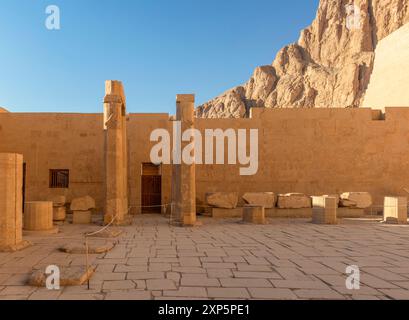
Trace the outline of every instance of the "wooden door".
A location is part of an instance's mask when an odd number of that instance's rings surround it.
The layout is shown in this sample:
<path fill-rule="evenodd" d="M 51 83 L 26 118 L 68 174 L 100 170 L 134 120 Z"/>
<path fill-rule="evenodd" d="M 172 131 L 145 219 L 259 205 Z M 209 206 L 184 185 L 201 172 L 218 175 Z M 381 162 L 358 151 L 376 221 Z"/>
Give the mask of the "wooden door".
<path fill-rule="evenodd" d="M 162 178 L 160 174 L 160 167 L 152 164 L 143 164 L 142 175 L 142 213 L 161 213 L 161 206 L 162 196 L 161 192 L 162 186 Z"/>

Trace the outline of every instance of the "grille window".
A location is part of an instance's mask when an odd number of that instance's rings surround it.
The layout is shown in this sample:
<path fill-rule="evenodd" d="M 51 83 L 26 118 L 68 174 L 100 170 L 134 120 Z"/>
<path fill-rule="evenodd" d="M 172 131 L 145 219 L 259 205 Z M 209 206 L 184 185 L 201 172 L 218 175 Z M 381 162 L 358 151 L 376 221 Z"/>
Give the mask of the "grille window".
<path fill-rule="evenodd" d="M 69 186 L 69 170 L 52 169 L 51 171 L 50 169 L 50 188 L 68 188 Z"/>

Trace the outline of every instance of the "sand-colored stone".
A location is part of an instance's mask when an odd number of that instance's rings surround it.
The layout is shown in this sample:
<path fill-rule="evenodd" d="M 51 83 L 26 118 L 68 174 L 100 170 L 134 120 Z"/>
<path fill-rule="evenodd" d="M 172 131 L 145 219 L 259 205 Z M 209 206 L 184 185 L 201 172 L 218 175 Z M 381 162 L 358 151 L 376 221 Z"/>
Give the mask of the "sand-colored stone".
<path fill-rule="evenodd" d="M 23 163 L 23 159 L 22 155 L 16 154 L 6 154 L 0 153 L 0 252 L 7 251 L 17 251 L 25 248 L 31 244 L 23 240 L 22 229 L 22 186 L 23 178 L 22 173 Z"/>
<path fill-rule="evenodd" d="M 73 224 L 91 224 L 92 222 L 92 211 L 73 211 Z"/>
<path fill-rule="evenodd" d="M 84 197 L 72 199 L 70 207 L 71 211 L 87 211 L 96 208 L 95 200 L 91 197 L 90 196 L 86 196 Z"/>
<path fill-rule="evenodd" d="M 317 224 L 337 224 L 337 207 L 338 209 L 337 200 L 335 197 L 323 196 L 313 196 L 312 199 L 313 206 L 313 210 L 312 223 Z"/>
<path fill-rule="evenodd" d="M 95 271 L 95 267 L 90 266 L 87 271 L 87 266 L 71 266 L 67 267 L 60 267 L 60 287 L 73 286 L 79 286 L 84 284 L 87 280 L 91 278 Z M 46 280 L 49 275 L 45 274 L 45 270 L 34 270 L 28 281 L 28 286 L 41 287 L 46 287 Z"/>
<path fill-rule="evenodd" d="M 91 233 L 90 238 L 99 238 L 106 239 L 115 238 L 119 236 L 123 233 L 123 231 L 122 229 L 114 228 L 109 228 L 107 229 L 102 231 L 94 234 L 91 234 L 94 232 L 90 232 L 86 233 L 89 234 Z"/>
<path fill-rule="evenodd" d="M 66 219 L 66 207 L 64 206 L 59 206 L 55 207 L 54 205 L 53 210 L 53 220 L 56 221 L 65 221 Z"/>
<path fill-rule="evenodd" d="M 364 209 L 345 207 L 339 207 L 337 210 L 337 217 L 340 218 L 361 218 L 365 216 L 365 211 Z"/>
<path fill-rule="evenodd" d="M 62 195 L 53 195 L 55 196 L 51 196 L 48 200 L 52 202 L 53 202 L 53 207 L 60 207 L 65 206 L 66 202 L 67 204 L 66 196 Z"/>
<path fill-rule="evenodd" d="M 266 217 L 271 218 L 312 218 L 312 208 L 291 209 L 290 209 L 271 208 L 273 209 L 265 209 L 265 213 Z"/>
<path fill-rule="evenodd" d="M 289 193 L 287 194 L 282 194 L 278 195 L 278 198 L 277 207 L 281 209 L 292 209 L 311 208 L 312 206 L 311 197 L 308 196 L 304 194 L 298 193 Z"/>
<path fill-rule="evenodd" d="M 73 254 L 86 254 L 87 252 L 86 245 L 83 243 L 70 243 L 65 245 L 58 249 L 62 252 Z M 110 243 L 98 244 L 91 242 L 88 245 L 88 254 L 98 254 L 105 253 L 110 251 L 115 247 L 114 243 Z"/>
<path fill-rule="evenodd" d="M 341 194 L 340 199 L 340 206 L 343 207 L 352 207 L 356 208 L 365 209 L 371 207 L 373 202 L 372 201 L 372 197 L 370 193 L 366 192 L 349 192 Z"/>
<path fill-rule="evenodd" d="M 172 223 L 177 225 L 186 226 L 193 226 L 197 223 L 196 212 L 196 168 L 195 164 L 188 164 L 181 160 L 183 159 L 176 160 L 176 154 L 173 155 L 172 180 Z M 180 126 L 181 134 L 187 131 L 195 128 L 194 109 L 195 96 L 191 94 L 179 94 L 176 98 L 176 110 L 177 108 L 176 121 L 180 121 Z M 193 138 L 192 141 L 181 141 L 181 151 L 188 145 L 194 143 Z M 191 154 L 194 158 L 194 153 Z"/>
<path fill-rule="evenodd" d="M 275 207 L 276 205 L 276 197 L 274 193 L 272 192 L 261 192 L 259 193 L 248 193 L 244 194 L 242 198 L 247 204 L 257 206 L 261 206 L 265 208 L 266 209 L 270 209 Z"/>
<path fill-rule="evenodd" d="M 243 222 L 257 224 L 265 224 L 265 208 L 261 206 L 247 205 L 243 208 Z"/>
<path fill-rule="evenodd" d="M 408 201 L 406 197 L 385 197 L 384 204 L 384 221 L 388 223 L 407 224 L 408 218 Z"/>
<path fill-rule="evenodd" d="M 228 193 L 226 192 L 219 192 L 215 193 L 210 193 L 206 195 L 206 204 L 217 208 L 229 209 L 233 209 L 237 207 L 238 203 L 238 194 L 233 192 Z"/>
<path fill-rule="evenodd" d="M 241 218 L 243 214 L 243 208 L 226 209 L 222 208 L 212 208 L 211 211 L 211 216 L 216 219 L 233 218 Z"/>
<path fill-rule="evenodd" d="M 409 90 L 407 90 L 407 84 L 409 81 L 409 22 L 385 38 L 380 41 L 376 49 L 375 54 L 374 68 L 364 100 L 363 107 L 367 107 L 384 111 L 386 106 L 407 107 L 409 99 Z"/>
<path fill-rule="evenodd" d="M 44 232 L 49 231 L 54 229 L 53 220 L 53 203 L 49 201 L 35 201 L 31 202 L 25 202 L 24 225 L 24 230 L 38 232 L 36 231 Z"/>
<path fill-rule="evenodd" d="M 105 190 L 104 222 L 107 224 L 113 222 L 118 225 L 124 224 L 129 213 L 128 202 L 128 158 L 127 151 L 128 147 L 127 140 L 127 126 L 126 101 L 123 84 L 119 81 L 106 81 L 104 103 L 104 130 L 105 172 L 104 176 Z"/>
<path fill-rule="evenodd" d="M 409 0 L 364 0 L 352 2 L 348 0 L 331 1 L 321 0 L 316 17 L 311 26 L 303 30 L 297 43 L 288 45 L 278 52 L 272 64 L 256 68 L 253 75 L 247 83 L 232 89 L 199 107 L 196 114 L 200 117 L 209 118 L 239 118 L 248 116 L 250 108 L 260 107 L 273 108 L 342 108 L 361 105 L 372 73 L 376 46 L 385 37 L 409 22 Z M 373 84 L 375 93 L 374 97 L 383 96 L 377 101 L 367 99 L 376 105 L 381 102 L 396 101 L 401 105 L 407 100 L 387 99 L 393 91 L 403 98 L 407 97 L 407 92 L 388 90 L 384 96 L 383 80 L 385 75 L 392 75 L 391 85 L 396 84 L 397 88 L 402 88 L 404 81 L 399 81 L 406 75 L 393 73 L 396 67 L 398 71 L 401 63 L 406 63 L 405 57 L 405 38 L 399 36 L 389 47 L 389 51 L 403 49 L 391 56 L 397 60 L 384 63 L 391 65 L 394 69 L 383 72 L 382 66 L 379 67 L 379 85 Z M 348 12 L 346 5 L 356 4 L 358 9 L 355 13 L 360 15 L 359 20 L 354 18 L 354 12 Z M 406 67 L 401 71 L 405 74 Z"/>

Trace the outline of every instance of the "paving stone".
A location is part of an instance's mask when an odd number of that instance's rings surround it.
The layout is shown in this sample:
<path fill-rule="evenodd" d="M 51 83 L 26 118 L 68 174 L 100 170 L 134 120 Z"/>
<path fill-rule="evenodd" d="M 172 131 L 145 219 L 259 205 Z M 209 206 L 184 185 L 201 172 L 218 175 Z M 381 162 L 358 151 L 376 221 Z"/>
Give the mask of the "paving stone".
<path fill-rule="evenodd" d="M 150 291 L 133 290 L 121 290 L 119 291 L 115 291 L 107 293 L 105 297 L 105 300 L 148 300 L 152 299 L 152 296 Z"/>
<path fill-rule="evenodd" d="M 181 286 L 186 286 L 186 287 L 190 286 L 197 287 L 220 287 L 220 283 L 218 279 L 215 279 L 209 278 L 204 275 L 190 275 L 192 276 L 183 275 L 181 279 Z"/>
<path fill-rule="evenodd" d="M 157 279 L 164 279 L 165 277 L 165 273 L 163 272 L 131 272 L 127 274 L 127 279 L 130 280 L 138 280 Z"/>
<path fill-rule="evenodd" d="M 176 286 L 174 281 L 167 279 L 155 279 L 151 280 L 148 280 L 146 281 L 148 290 L 176 290 Z"/>
<path fill-rule="evenodd" d="M 207 298 L 207 293 L 205 288 L 201 287 L 185 287 L 181 286 L 178 290 L 166 291 L 163 292 L 163 296 L 166 297 L 181 297 L 200 298 Z"/>
<path fill-rule="evenodd" d="M 223 287 L 232 287 L 230 288 L 239 287 L 243 287 L 250 288 L 248 287 L 259 288 L 265 288 L 272 287 L 272 283 L 265 279 L 256 279 L 250 278 L 252 279 L 238 278 L 224 278 L 220 279 L 220 282 Z"/>
<path fill-rule="evenodd" d="M 122 280 L 118 281 L 104 281 L 103 284 L 103 290 L 121 290 L 134 289 L 136 285 L 135 284 L 133 281 L 129 280 Z"/>
<path fill-rule="evenodd" d="M 297 297 L 290 289 L 270 288 L 248 288 L 249 291 L 252 298 L 257 299 L 262 299 L 281 300 L 293 300 L 297 299 Z"/>
<path fill-rule="evenodd" d="M 208 288 L 208 297 L 211 298 L 223 298 L 232 299 L 239 298 L 249 299 L 250 297 L 249 293 L 248 292 L 245 288 Z"/>

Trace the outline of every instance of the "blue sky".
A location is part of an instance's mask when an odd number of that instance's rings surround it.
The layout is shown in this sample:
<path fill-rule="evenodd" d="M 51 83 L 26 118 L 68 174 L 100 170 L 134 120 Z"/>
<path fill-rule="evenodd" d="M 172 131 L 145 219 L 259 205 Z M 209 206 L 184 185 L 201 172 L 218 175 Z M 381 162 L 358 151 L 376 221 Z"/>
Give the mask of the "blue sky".
<path fill-rule="evenodd" d="M 195 93 L 197 104 L 203 103 L 230 88 L 247 81 L 256 66 L 271 63 L 280 48 L 298 39 L 300 31 L 312 22 L 318 5 L 318 0 L 157 0 L 1 0 L 0 5 L 0 105 L 14 112 L 102 112 L 102 101 L 104 93 L 104 80 L 115 79 L 124 81 L 129 112 L 174 112 L 176 93 Z M 61 31 L 50 31 L 45 26 L 46 15 L 45 8 L 49 5 L 59 5 L 61 16 Z"/>

